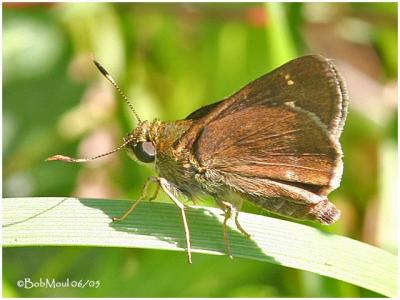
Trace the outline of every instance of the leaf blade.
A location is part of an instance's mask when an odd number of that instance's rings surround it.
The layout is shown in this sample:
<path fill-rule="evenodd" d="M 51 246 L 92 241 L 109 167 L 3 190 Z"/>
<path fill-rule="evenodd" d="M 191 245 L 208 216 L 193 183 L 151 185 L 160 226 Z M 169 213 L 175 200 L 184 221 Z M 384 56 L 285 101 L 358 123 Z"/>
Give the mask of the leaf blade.
<path fill-rule="evenodd" d="M 180 214 L 177 208 L 172 205 L 163 203 L 141 203 L 126 221 L 113 223 L 110 218 L 119 215 L 130 206 L 131 201 L 64 198 L 5 198 L 3 202 L 3 247 L 53 245 L 117 247 L 130 247 L 184 251 L 186 247 Z M 291 222 L 253 214 L 240 213 L 240 221 L 244 228 L 253 236 L 248 240 L 235 229 L 234 224 L 230 223 L 229 237 L 233 256 L 269 262 L 316 273 L 348 282 L 374 291 L 386 296 L 393 297 L 397 295 L 397 273 L 396 256 L 376 247 L 338 235 L 328 234 L 311 227 Z M 190 207 L 187 212 L 194 253 L 221 254 L 225 253 L 222 235 L 222 216 L 220 211 L 214 208 L 198 207 Z"/>

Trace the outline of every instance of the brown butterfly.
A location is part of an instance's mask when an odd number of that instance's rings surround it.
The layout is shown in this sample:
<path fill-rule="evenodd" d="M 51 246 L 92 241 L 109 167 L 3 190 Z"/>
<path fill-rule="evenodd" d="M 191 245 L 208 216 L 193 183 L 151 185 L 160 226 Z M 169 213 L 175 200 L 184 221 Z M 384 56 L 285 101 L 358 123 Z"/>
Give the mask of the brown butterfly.
<path fill-rule="evenodd" d="M 61 155 L 52 156 L 47 160 L 59 160 L 67 162 L 84 162 L 102 157 L 126 147 L 131 158 L 146 163 L 154 163 L 158 176 L 148 178 L 141 194 L 123 216 L 112 219 L 119 222 L 127 217 L 147 194 L 147 188 L 151 182 L 158 184 L 155 197 L 160 187 L 179 208 L 181 212 L 186 238 L 189 262 L 191 262 L 191 252 L 190 233 L 185 213 L 185 206 L 177 199 L 177 195 L 182 194 L 192 199 L 204 196 L 212 196 L 225 213 L 223 228 L 226 251 L 232 257 L 227 235 L 227 221 L 232 215 L 238 228 L 245 236 L 250 236 L 239 224 L 238 215 L 244 199 L 268 211 L 296 219 L 316 221 L 323 224 L 331 224 L 339 218 L 340 212 L 327 198 L 327 194 L 339 186 L 343 168 L 341 147 L 339 140 L 347 113 L 348 98 L 343 80 L 331 61 L 319 55 L 310 55 L 295 59 L 252 82 L 228 98 L 199 109 L 183 120 L 175 121 L 142 121 L 114 80 L 100 64 L 95 62 L 99 70 L 115 87 L 129 105 L 138 120 L 138 126 L 124 139 L 124 143 L 113 151 L 89 158 L 77 159 Z"/>

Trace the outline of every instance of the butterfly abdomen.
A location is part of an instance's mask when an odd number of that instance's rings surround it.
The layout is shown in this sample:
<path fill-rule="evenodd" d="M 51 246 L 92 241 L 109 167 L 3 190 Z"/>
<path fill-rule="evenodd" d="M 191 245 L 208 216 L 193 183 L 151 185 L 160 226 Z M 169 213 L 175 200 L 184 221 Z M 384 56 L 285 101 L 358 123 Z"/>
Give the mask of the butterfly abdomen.
<path fill-rule="evenodd" d="M 327 200 L 324 200 L 311 207 L 310 211 L 308 213 L 309 216 L 313 218 L 317 221 L 324 225 L 329 225 L 337 221 L 340 217 L 340 210 L 337 209 L 334 204 L 333 204 Z"/>
<path fill-rule="evenodd" d="M 279 197 L 273 198 L 268 198 L 256 196 L 252 196 L 246 195 L 247 200 L 264 209 L 271 212 L 284 216 L 297 219 L 305 220 L 316 221 L 324 225 L 328 225 L 333 223 L 337 221 L 340 216 L 340 211 L 332 203 L 325 199 L 315 204 L 299 203 Z"/>

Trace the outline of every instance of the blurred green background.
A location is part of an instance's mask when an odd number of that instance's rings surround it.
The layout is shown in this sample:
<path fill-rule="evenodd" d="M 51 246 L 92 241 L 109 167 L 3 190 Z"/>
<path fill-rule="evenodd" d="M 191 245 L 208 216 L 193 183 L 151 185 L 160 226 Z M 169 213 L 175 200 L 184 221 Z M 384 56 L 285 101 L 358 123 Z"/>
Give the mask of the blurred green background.
<path fill-rule="evenodd" d="M 394 198 L 397 171 L 397 3 L 327 3 L 243 4 L 239 3 L 141 4 L 78 3 L 31 4 L 3 3 L 3 197 L 53 196 L 73 196 L 96 198 L 134 199 L 152 170 L 131 161 L 123 151 L 107 158 L 83 165 L 43 162 L 46 157 L 58 153 L 74 156 L 90 156 L 115 148 L 135 125 L 133 115 L 115 93 L 114 89 L 97 71 L 91 61 L 94 57 L 103 64 L 119 83 L 144 119 L 159 118 L 163 120 L 181 119 L 200 106 L 222 99 L 252 80 L 293 58 L 310 53 L 318 53 L 333 59 L 347 82 L 350 98 L 350 110 L 342 138 L 345 166 L 342 186 L 330 195 L 330 199 L 342 210 L 342 218 L 338 223 L 323 230 L 351 237 L 397 253 Z M 379 295 L 349 284 L 307 272 L 250 260 L 194 254 L 194 264 L 188 266 L 185 253 L 137 249 L 116 249 L 64 247 L 3 248 L 3 295 L 10 297 L 313 297 L 370 297 Z M 21 289 L 16 286 L 16 281 L 27 277 L 37 280 L 41 278 L 101 280 L 99 289 Z M 268 214 L 246 203 L 245 211 Z M 158 201 L 166 201 L 166 196 L 160 193 Z"/>

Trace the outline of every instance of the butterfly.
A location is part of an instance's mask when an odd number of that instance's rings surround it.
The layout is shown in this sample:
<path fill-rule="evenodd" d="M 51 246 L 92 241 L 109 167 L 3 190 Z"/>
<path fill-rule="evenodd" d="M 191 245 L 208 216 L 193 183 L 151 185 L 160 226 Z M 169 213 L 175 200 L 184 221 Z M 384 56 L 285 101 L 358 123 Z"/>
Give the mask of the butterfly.
<path fill-rule="evenodd" d="M 47 159 L 79 163 L 97 159 L 125 148 L 131 158 L 143 163 L 154 164 L 158 175 L 148 178 L 140 195 L 128 210 L 113 221 L 123 221 L 147 195 L 150 183 L 158 184 L 154 197 L 161 188 L 180 209 L 185 235 L 189 262 L 192 263 L 190 233 L 184 206 L 178 198 L 181 193 L 191 199 L 211 196 L 224 212 L 223 230 L 226 252 L 232 257 L 227 230 L 227 222 L 232 216 L 238 229 L 246 236 L 250 236 L 240 224 L 238 217 L 243 201 L 248 201 L 270 212 L 296 219 L 315 221 L 326 225 L 334 223 L 340 216 L 340 211 L 327 198 L 328 194 L 339 186 L 343 170 L 342 151 L 339 139 L 344 126 L 348 105 L 348 97 L 344 81 L 332 61 L 319 55 L 306 55 L 293 60 L 248 84 L 229 97 L 196 110 L 184 119 L 176 121 L 143 121 L 108 72 L 95 60 L 95 64 L 100 71 L 115 87 L 128 104 L 139 123 L 124 139 L 123 144 L 112 151 L 89 158 L 73 158 L 62 155 L 55 155 Z"/>

